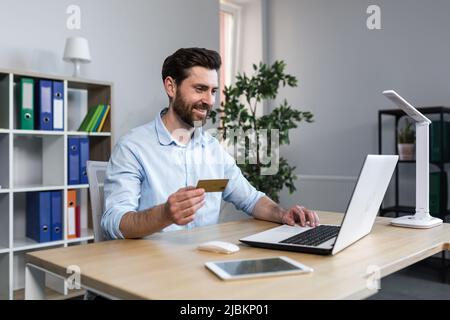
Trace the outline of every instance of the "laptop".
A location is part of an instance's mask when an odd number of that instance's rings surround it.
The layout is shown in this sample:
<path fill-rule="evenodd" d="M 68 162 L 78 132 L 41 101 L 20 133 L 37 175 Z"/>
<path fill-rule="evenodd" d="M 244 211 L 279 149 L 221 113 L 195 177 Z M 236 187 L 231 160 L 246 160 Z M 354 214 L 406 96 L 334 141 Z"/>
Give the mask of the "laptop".
<path fill-rule="evenodd" d="M 257 247 L 326 255 L 334 255 L 370 233 L 398 160 L 398 155 L 367 155 L 341 225 L 320 225 L 316 228 L 284 225 L 239 239 L 243 243 Z"/>

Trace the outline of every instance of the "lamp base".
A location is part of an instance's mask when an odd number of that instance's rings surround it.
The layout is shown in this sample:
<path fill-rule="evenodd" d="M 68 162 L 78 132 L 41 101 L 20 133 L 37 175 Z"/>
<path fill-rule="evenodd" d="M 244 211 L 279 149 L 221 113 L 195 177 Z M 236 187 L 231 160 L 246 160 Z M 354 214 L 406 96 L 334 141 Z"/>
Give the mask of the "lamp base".
<path fill-rule="evenodd" d="M 74 69 L 72 77 L 77 78 L 80 76 L 80 62 L 77 60 L 75 60 L 73 61 Z"/>
<path fill-rule="evenodd" d="M 413 215 L 409 215 L 411 216 L 403 216 L 392 220 L 391 223 L 392 225 L 400 227 L 404 227 L 422 229 L 426 229 L 438 226 L 442 224 L 444 220 L 430 216 L 428 217 L 430 218 L 420 219 L 419 219 Z"/>

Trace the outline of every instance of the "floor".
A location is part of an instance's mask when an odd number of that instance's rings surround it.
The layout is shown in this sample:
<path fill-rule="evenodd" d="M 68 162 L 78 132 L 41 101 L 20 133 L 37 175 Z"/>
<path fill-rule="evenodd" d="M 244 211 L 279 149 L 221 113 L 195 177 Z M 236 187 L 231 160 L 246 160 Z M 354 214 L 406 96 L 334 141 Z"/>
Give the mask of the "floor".
<path fill-rule="evenodd" d="M 442 259 L 433 257 L 424 260 L 385 278 L 381 282 L 381 289 L 379 293 L 367 299 L 369 300 L 432 300 L 436 299 L 443 300 L 450 300 L 450 271 L 448 266 L 444 269 L 442 266 Z M 446 284 L 444 281 L 444 271 L 447 275 Z M 447 265 L 450 263 L 447 260 Z"/>

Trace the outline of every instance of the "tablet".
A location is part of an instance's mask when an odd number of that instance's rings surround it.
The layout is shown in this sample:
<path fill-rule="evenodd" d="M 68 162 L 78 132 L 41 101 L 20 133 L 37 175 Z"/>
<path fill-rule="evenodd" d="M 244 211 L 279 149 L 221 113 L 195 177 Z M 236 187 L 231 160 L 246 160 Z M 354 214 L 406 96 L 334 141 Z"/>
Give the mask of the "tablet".
<path fill-rule="evenodd" d="M 287 257 L 281 256 L 273 257 L 256 259 L 234 260 L 207 262 L 206 261 L 205 266 L 223 280 L 229 280 L 260 277 L 296 274 L 313 272 L 313 269 Z"/>

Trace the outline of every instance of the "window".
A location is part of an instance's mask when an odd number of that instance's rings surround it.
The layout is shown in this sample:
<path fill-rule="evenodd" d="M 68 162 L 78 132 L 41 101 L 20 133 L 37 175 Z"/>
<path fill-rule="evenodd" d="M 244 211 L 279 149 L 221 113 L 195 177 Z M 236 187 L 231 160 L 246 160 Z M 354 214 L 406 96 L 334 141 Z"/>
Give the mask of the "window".
<path fill-rule="evenodd" d="M 225 85 L 230 85 L 233 81 L 236 74 L 238 53 L 238 40 L 240 16 L 240 7 L 234 4 L 222 1 L 221 3 L 220 16 L 220 54 L 222 58 L 222 67 L 220 73 L 220 92 L 222 93 Z M 221 94 L 221 102 L 223 99 L 223 94 Z"/>

